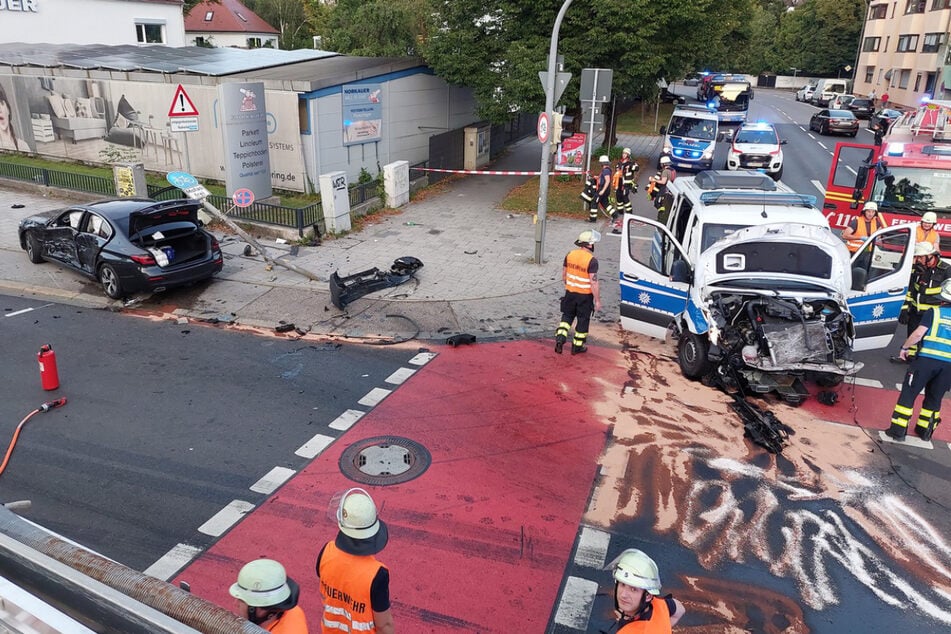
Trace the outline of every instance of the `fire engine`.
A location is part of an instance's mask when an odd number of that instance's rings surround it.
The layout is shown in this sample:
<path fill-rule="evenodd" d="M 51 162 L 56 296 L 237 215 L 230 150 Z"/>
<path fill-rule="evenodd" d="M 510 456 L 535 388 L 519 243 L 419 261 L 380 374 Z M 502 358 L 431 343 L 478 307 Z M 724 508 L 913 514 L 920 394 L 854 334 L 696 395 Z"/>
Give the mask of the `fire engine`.
<path fill-rule="evenodd" d="M 939 219 L 935 226 L 941 238 L 941 249 L 943 257 L 951 257 L 951 101 L 930 101 L 898 118 L 881 138 L 877 137 L 875 146 L 846 142 L 837 144 L 830 170 L 824 203 L 824 211 L 831 227 L 843 230 L 858 213 L 866 201 L 875 201 L 889 225 L 920 222 L 923 213 L 933 211 Z"/>

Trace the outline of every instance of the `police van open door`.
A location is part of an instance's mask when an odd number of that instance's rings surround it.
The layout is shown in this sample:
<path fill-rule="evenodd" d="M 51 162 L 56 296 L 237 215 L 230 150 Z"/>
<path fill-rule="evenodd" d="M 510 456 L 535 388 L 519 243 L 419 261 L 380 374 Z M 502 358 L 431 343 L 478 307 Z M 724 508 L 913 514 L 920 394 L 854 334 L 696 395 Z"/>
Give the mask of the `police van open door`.
<path fill-rule="evenodd" d="M 886 347 L 896 331 L 900 310 L 904 301 L 913 266 L 914 246 L 914 225 L 899 225 L 886 228 L 874 233 L 852 257 L 852 289 L 849 293 L 847 302 L 856 332 L 853 347 L 855 351 L 876 349 Z"/>
<path fill-rule="evenodd" d="M 659 338 L 665 338 L 668 325 L 673 321 L 673 317 L 686 309 L 689 285 L 686 280 L 690 266 L 683 248 L 662 223 L 638 216 L 626 215 L 622 235 L 622 245 L 619 264 L 620 292 L 620 309 L 622 328 Z"/>

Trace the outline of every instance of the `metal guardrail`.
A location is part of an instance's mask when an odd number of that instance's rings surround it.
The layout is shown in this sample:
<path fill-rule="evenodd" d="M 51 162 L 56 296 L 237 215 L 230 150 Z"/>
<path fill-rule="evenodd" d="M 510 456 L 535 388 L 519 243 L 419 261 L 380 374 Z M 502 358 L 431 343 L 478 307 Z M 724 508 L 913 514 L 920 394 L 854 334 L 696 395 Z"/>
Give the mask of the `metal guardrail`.
<path fill-rule="evenodd" d="M 93 193 L 109 196 L 115 196 L 115 185 L 112 179 L 24 165 L 0 161 L 0 177 L 30 182 L 45 186 Z M 312 204 L 299 208 L 256 202 L 246 208 L 235 208 L 229 212 L 229 216 L 244 221 L 296 229 L 302 238 L 305 230 L 314 226 L 319 234 L 326 232 L 326 228 L 321 201 Z M 348 189 L 351 209 L 382 196 L 382 183 L 375 181 L 356 185 Z M 182 196 L 179 191 L 156 185 L 148 184 L 148 196 L 161 200 L 170 200 Z M 212 194 L 208 200 L 219 209 L 230 209 L 233 205 L 228 197 Z M 425 167 L 429 163 L 425 161 L 410 167 Z"/>

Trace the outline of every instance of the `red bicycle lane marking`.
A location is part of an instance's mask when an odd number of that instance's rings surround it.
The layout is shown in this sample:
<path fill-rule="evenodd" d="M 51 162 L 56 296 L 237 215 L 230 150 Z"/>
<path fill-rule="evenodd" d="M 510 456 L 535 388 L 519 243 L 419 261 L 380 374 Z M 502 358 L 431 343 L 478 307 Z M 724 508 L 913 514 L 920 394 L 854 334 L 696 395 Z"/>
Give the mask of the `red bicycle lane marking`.
<path fill-rule="evenodd" d="M 321 604 L 313 563 L 321 546 L 336 534 L 336 525 L 328 506 L 332 495 L 352 486 L 363 486 L 372 493 L 390 530 L 390 543 L 378 558 L 390 568 L 393 609 L 398 628 L 416 632 L 505 631 L 516 621 L 521 632 L 544 631 L 553 608 L 597 471 L 608 428 L 596 411 L 607 393 L 619 394 L 627 377 L 621 353 L 593 347 L 584 356 L 555 355 L 546 342 L 524 341 L 441 349 L 439 354 L 175 578 L 188 581 L 196 594 L 230 608 L 235 602 L 226 591 L 244 562 L 262 555 L 280 560 L 301 587 L 301 600 L 312 631 L 319 631 Z M 377 436 L 401 436 L 423 444 L 432 455 L 432 464 L 418 479 L 387 487 L 359 485 L 341 474 L 338 462 L 343 451 L 356 441 Z"/>

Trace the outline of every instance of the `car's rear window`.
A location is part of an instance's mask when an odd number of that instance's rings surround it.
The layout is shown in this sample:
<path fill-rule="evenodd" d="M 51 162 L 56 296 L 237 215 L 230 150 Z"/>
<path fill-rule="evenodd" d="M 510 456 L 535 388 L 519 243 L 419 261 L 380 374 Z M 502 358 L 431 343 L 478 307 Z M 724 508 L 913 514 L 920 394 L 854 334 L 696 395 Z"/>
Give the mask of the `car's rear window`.
<path fill-rule="evenodd" d="M 851 106 L 861 106 L 863 107 L 871 105 L 871 101 L 869 99 L 861 98 L 857 98 L 851 101 Z"/>
<path fill-rule="evenodd" d="M 846 119 L 855 117 L 852 112 L 844 110 L 830 110 L 830 117 L 835 118 L 844 118 Z"/>

